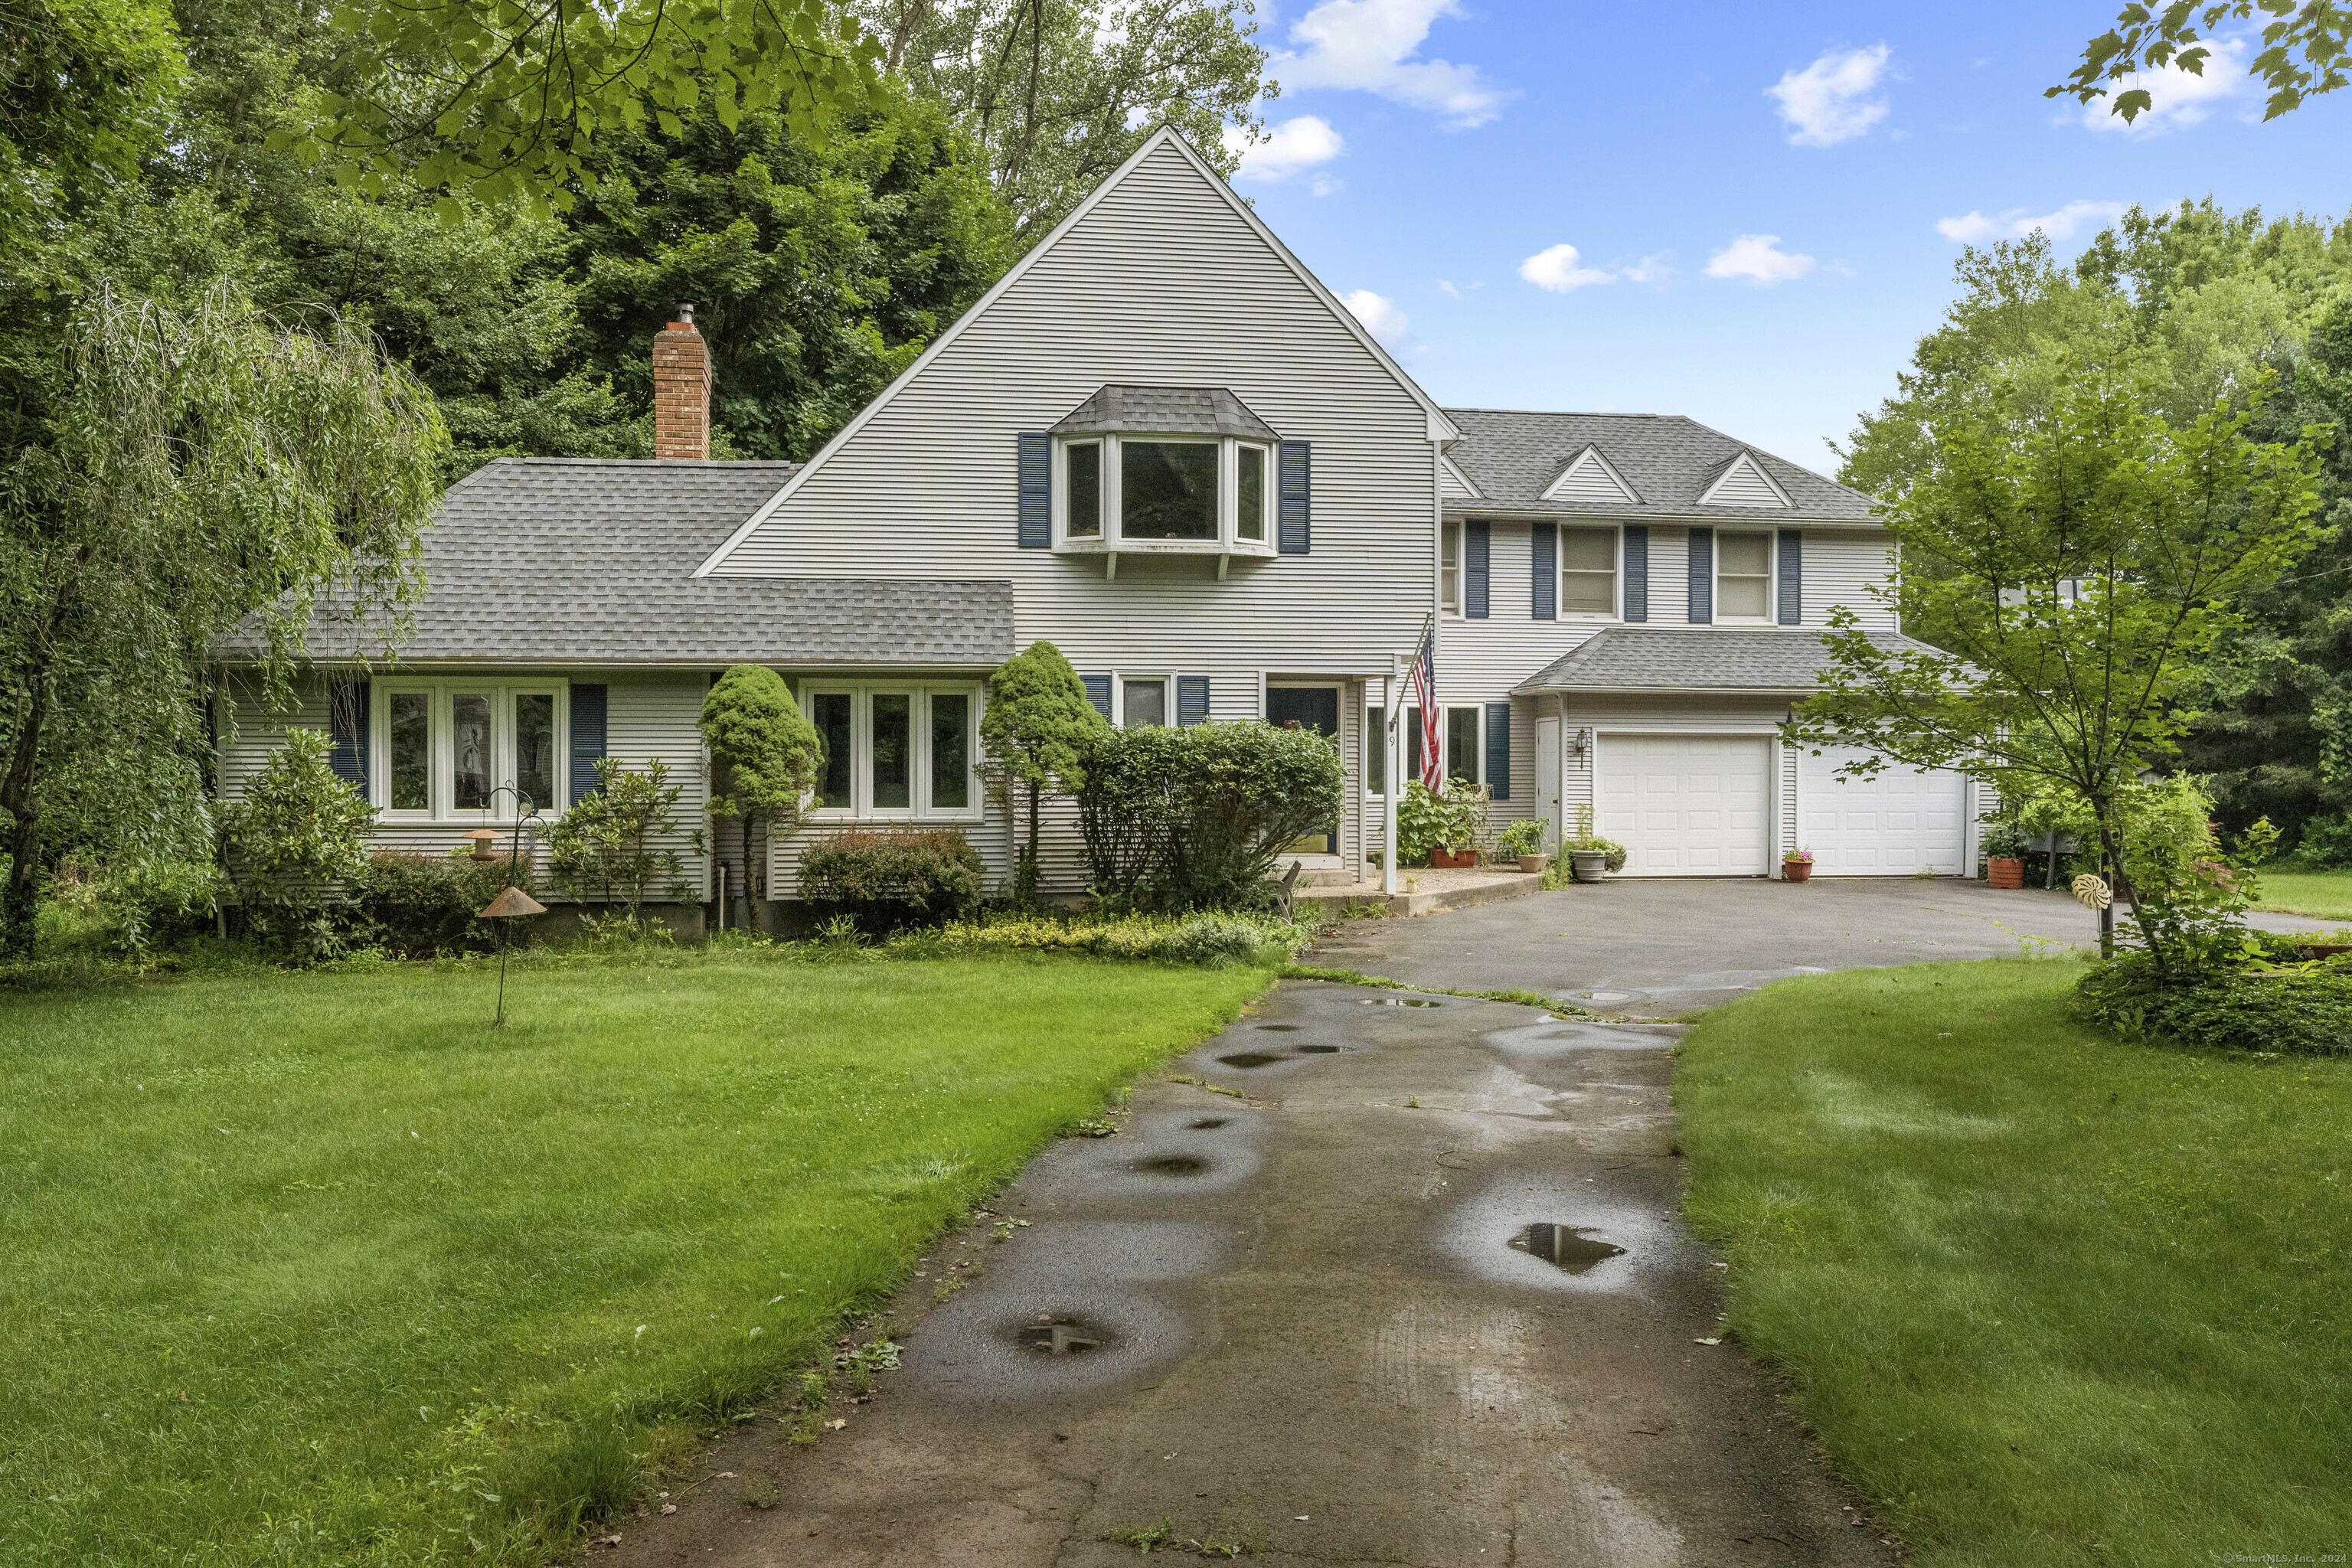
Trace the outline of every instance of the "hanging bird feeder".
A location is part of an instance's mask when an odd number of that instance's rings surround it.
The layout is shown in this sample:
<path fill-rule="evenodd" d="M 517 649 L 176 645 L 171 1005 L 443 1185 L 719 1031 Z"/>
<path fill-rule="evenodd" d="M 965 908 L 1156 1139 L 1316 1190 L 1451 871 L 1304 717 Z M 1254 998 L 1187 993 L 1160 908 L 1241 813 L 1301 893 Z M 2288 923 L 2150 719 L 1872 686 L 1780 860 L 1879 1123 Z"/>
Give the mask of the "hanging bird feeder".
<path fill-rule="evenodd" d="M 501 836 L 495 830 L 486 826 L 472 830 L 462 837 L 471 843 L 470 858 L 478 862 L 488 862 L 495 859 L 495 846 Z"/>

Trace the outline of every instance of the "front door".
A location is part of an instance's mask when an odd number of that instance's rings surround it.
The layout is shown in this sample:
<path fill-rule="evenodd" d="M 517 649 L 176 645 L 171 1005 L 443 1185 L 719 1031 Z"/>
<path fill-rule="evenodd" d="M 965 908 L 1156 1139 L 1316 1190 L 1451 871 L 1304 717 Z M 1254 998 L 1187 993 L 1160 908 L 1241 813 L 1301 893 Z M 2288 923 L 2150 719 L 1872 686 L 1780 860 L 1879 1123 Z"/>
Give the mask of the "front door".
<path fill-rule="evenodd" d="M 1270 686 L 1265 696 L 1267 722 L 1278 728 L 1293 723 L 1328 738 L 1339 735 L 1340 689 L 1335 686 Z M 1295 854 L 1336 857 L 1339 852 L 1339 825 L 1336 819 L 1321 832 L 1306 835 L 1294 841 L 1290 847 Z"/>
<path fill-rule="evenodd" d="M 1561 814 L 1561 783 L 1560 720 L 1553 717 L 1538 718 L 1537 724 L 1536 755 L 1537 814 L 1552 822 L 1555 837 L 1564 837 L 1564 823 Z"/>

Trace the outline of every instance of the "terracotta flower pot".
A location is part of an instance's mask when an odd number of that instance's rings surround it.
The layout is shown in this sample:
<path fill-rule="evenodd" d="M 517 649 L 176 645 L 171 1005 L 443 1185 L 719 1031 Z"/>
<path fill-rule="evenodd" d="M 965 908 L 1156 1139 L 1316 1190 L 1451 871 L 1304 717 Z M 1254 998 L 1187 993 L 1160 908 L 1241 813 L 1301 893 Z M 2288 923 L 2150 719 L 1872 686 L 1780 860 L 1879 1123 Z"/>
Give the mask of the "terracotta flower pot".
<path fill-rule="evenodd" d="M 1524 874 L 1539 874 L 1545 868 L 1549 857 L 1540 854 L 1517 856 L 1518 869 Z"/>
<path fill-rule="evenodd" d="M 1429 862 L 1431 868 L 1473 868 L 1478 865 L 1478 851 L 1475 848 L 1457 853 L 1443 847 L 1431 849 Z"/>
<path fill-rule="evenodd" d="M 1813 868 L 1812 861 L 1783 861 L 1783 871 L 1785 879 L 1790 882 L 1801 883 L 1809 880 Z"/>
<path fill-rule="evenodd" d="M 1988 883 L 1992 889 L 2021 889 L 2023 883 L 2024 860 L 2021 858 L 1988 858 Z"/>

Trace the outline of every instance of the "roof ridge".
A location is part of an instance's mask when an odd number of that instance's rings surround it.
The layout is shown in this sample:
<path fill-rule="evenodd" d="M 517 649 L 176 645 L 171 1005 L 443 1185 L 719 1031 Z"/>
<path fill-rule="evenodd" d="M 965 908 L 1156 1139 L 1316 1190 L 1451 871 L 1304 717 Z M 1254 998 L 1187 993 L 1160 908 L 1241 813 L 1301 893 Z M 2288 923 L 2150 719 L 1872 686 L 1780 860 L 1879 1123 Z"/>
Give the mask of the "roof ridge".
<path fill-rule="evenodd" d="M 1514 415 L 1535 417 L 1564 417 L 1679 420 L 1695 424 L 1699 423 L 1686 415 L 1591 410 L 1558 410 L 1490 407 L 1468 405 L 1444 407 L 1442 411 L 1449 413 L 1488 413 Z"/>

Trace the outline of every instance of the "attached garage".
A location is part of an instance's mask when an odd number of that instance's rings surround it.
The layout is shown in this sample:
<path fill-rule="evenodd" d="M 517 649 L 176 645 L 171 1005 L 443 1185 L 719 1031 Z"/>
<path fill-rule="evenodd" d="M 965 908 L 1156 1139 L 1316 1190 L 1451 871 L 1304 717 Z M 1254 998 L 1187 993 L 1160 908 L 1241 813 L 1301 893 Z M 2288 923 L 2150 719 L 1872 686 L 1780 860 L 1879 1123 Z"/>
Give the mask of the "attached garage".
<path fill-rule="evenodd" d="M 1800 754 L 1798 793 L 1799 844 L 1814 854 L 1816 876 L 1958 875 L 1962 872 L 1968 813 L 1964 776 L 1948 771 L 1923 772 L 1890 763 L 1873 777 L 1841 776 L 1836 770 L 1861 753 L 1830 750 L 1819 755 Z"/>
<path fill-rule="evenodd" d="M 1774 743 L 1764 736 L 1602 733 L 1596 741 L 1596 826 L 1601 835 L 1626 847 L 1625 876 L 1749 877 L 1768 875 L 1769 867 L 1770 763 Z"/>

